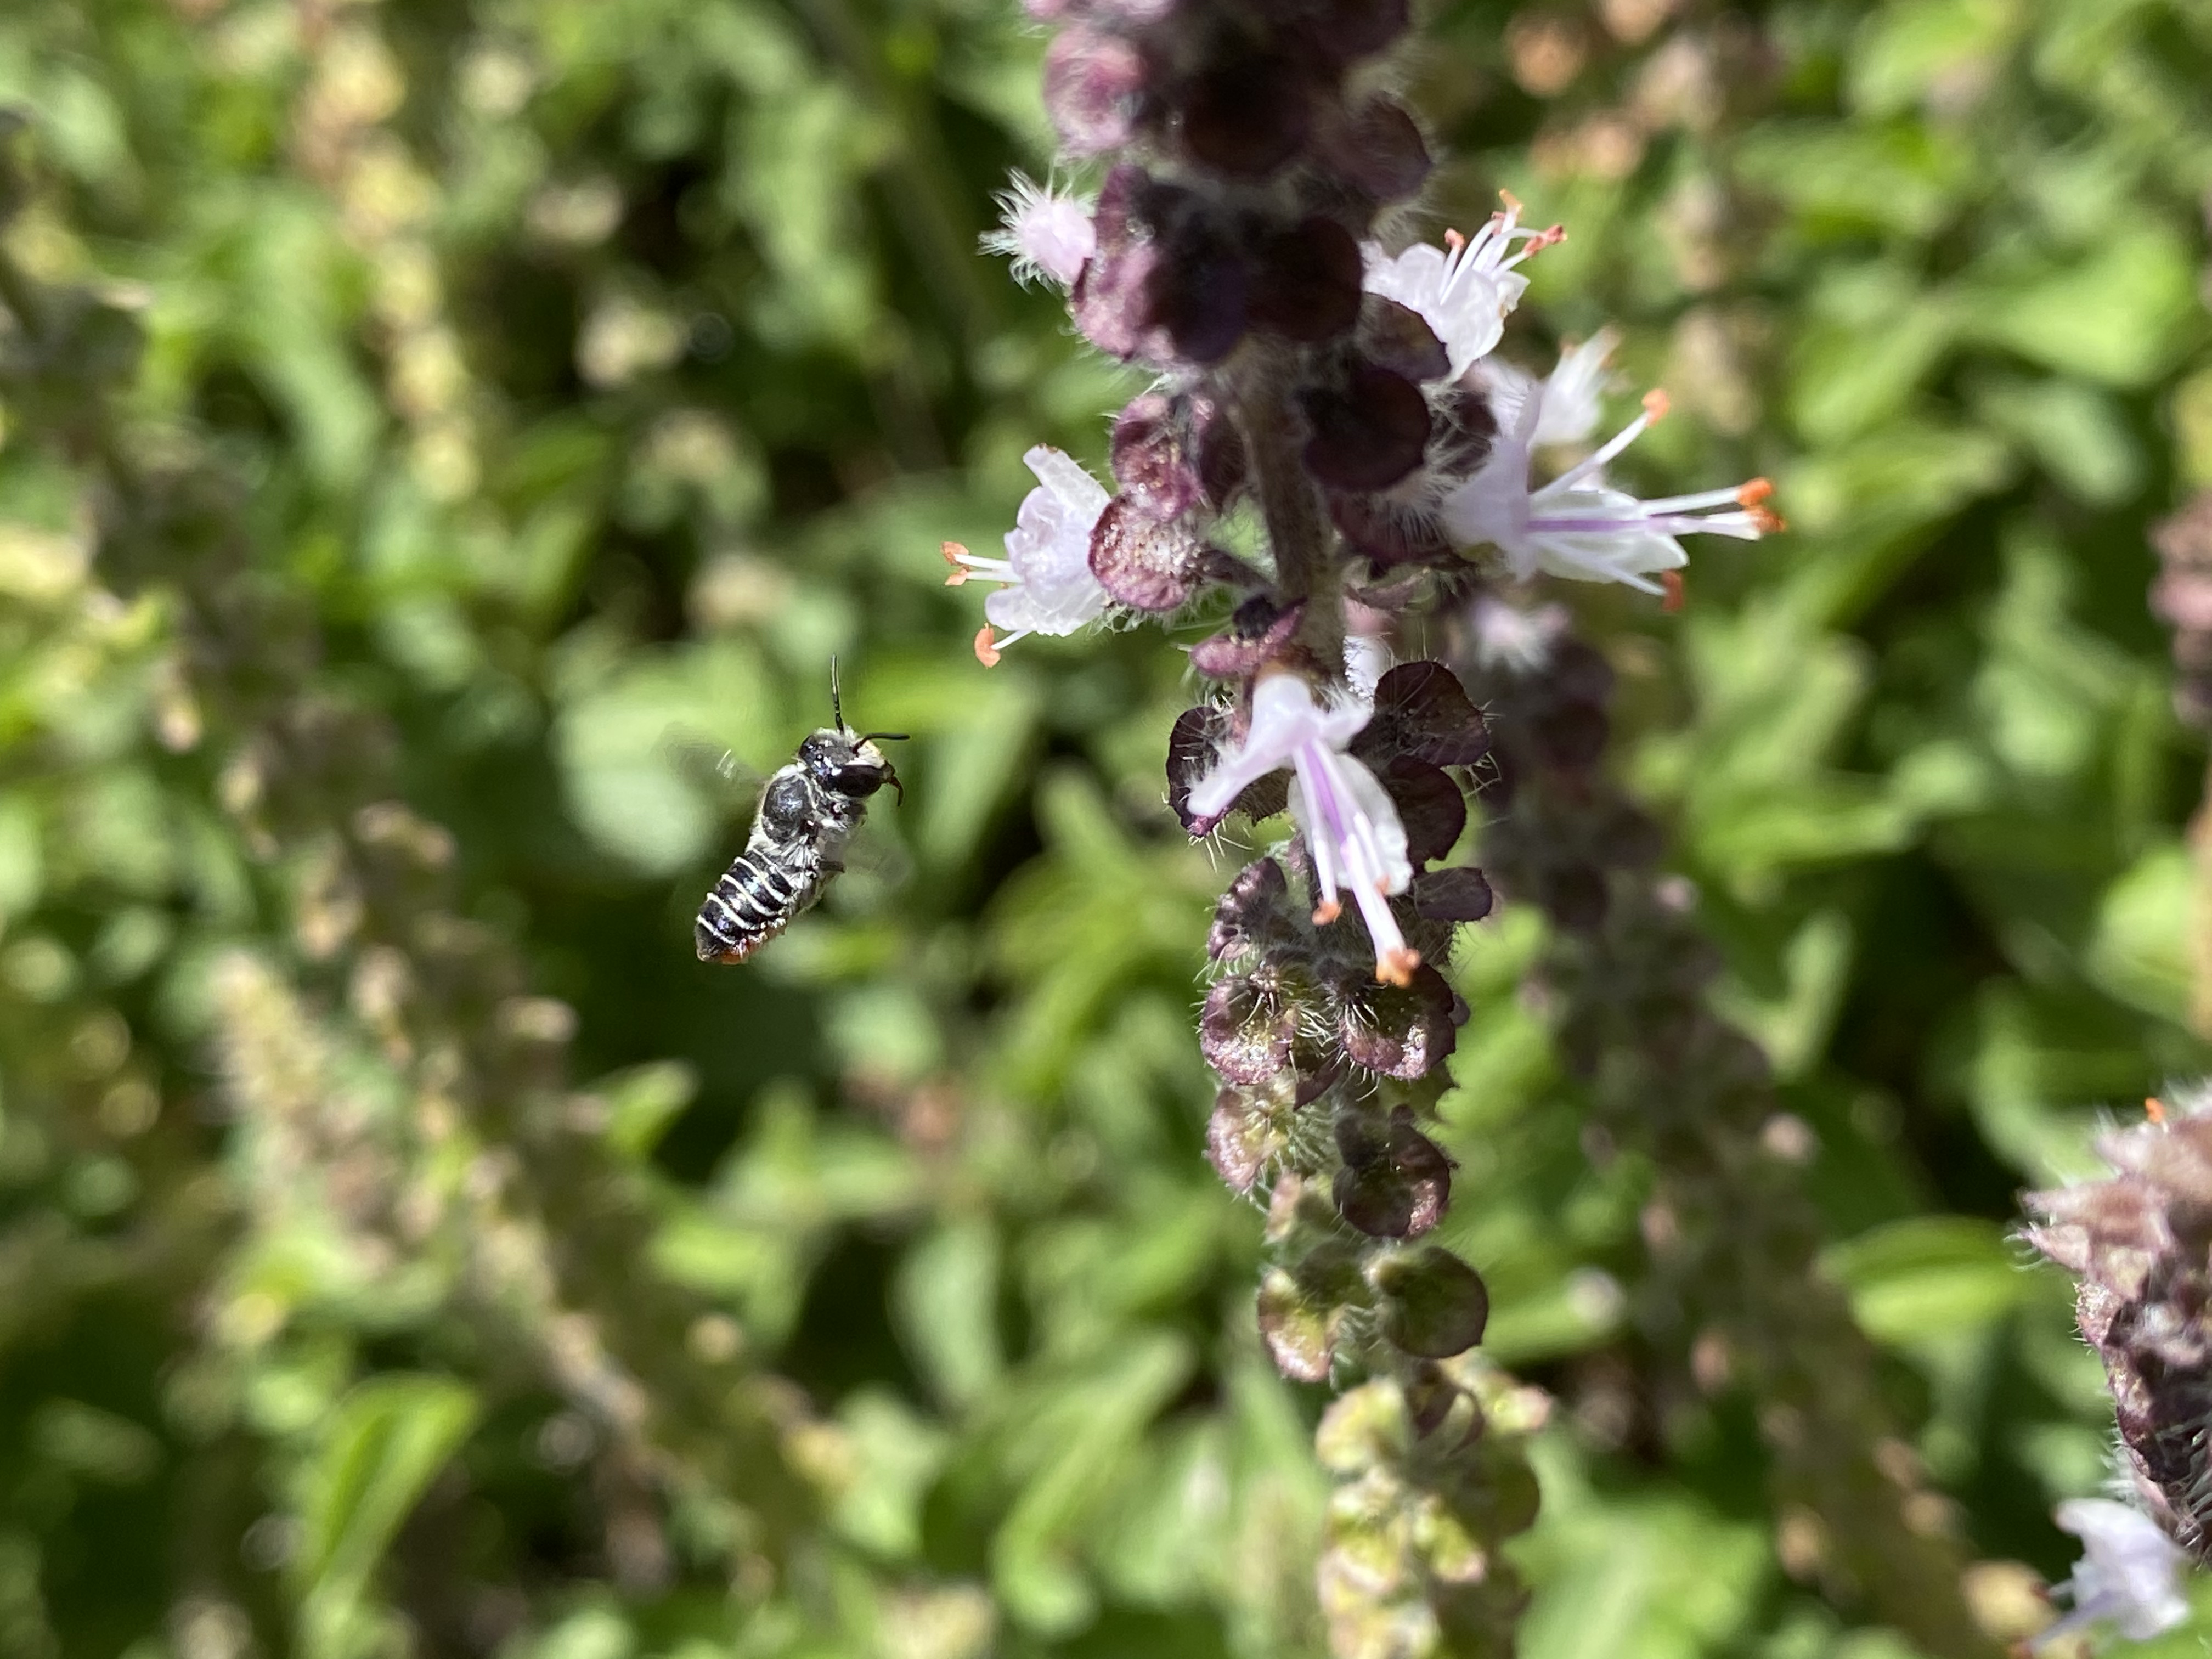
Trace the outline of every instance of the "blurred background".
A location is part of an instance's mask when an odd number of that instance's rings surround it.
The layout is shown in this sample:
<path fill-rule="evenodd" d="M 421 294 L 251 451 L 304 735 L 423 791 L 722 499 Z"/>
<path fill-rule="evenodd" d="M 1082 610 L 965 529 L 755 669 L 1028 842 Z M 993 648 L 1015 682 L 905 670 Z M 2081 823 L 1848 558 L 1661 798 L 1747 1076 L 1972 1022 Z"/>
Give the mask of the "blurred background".
<path fill-rule="evenodd" d="M 1312 1580 L 1328 1484 L 1310 1444 L 1328 1392 L 1278 1379 L 1252 1328 L 1263 1218 L 1200 1155 L 1212 1088 L 1192 1036 L 1209 903 L 1228 873 L 1163 808 L 1164 737 L 1194 684 L 1153 631 L 1024 641 L 989 672 L 969 653 L 981 605 L 943 587 L 942 539 L 994 550 L 1042 441 L 1100 465 L 1108 416 L 1137 386 L 976 249 L 1009 168 L 1048 166 L 1036 30 L 1006 0 L 12 0 L 0 16 L 0 1652 L 26 1659 L 1116 1656 L 1289 1659 L 1327 1651 Z M 2212 481 L 2212 335 L 2205 314 L 2212 12 L 2201 0 L 1607 0 L 1514 6 L 1441 0 L 1402 72 L 1447 161 L 1415 234 L 1479 222 L 1504 186 L 1571 237 L 1542 256 L 1504 350 L 1530 366 L 1614 319 L 1627 389 L 1663 383 L 1677 414 L 1638 447 L 1646 494 L 1770 474 L 1793 534 L 1696 547 L 1680 615 L 1616 594 L 1568 595 L 1618 672 L 1616 771 L 1662 819 L 1726 962 L 1720 1006 L 1772 1060 L 1802 1177 L 1908 1448 L 2000 1601 L 2071 1564 L 2051 1505 L 2106 1485 L 2112 1410 L 2058 1276 L 2013 1242 L 2019 1190 L 2091 1170 L 2090 1135 L 2208 1064 L 2212 953 L 2187 842 L 2205 747 L 2178 712 L 2151 532 Z M 1464 943 L 1452 975 L 1470 1005 L 1438 1136 L 1461 1165 L 1445 1238 L 1491 1285 L 1486 1363 L 1525 1386 L 1543 1510 L 1521 1543 L 1528 1659 L 1905 1659 L 1911 1646 L 1811 1582 L 1763 1485 L 1759 1401 L 1674 1389 L 1627 1317 L 1644 1267 L 1638 1160 L 1605 1157 L 1523 979 L 1543 925 L 1510 904 Z M 693 960 L 690 915 L 743 835 L 750 801 L 683 761 L 673 732 L 769 769 L 827 716 L 831 655 L 856 725 L 912 732 L 862 857 L 817 912 L 741 969 Z M 2154 1650 L 2196 1654 L 2212 1627 L 2207 1613 Z"/>

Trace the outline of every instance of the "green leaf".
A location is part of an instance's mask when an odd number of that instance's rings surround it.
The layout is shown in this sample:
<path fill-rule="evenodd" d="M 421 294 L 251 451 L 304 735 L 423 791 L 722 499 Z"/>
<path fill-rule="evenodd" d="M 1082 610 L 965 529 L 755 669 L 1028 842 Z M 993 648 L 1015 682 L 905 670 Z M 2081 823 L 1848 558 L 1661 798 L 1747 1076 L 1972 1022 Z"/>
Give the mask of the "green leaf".
<path fill-rule="evenodd" d="M 38 811 L 33 803 L 21 793 L 0 799 L 0 919 L 20 917 L 28 913 L 37 903 L 43 886 L 44 865 Z"/>
<path fill-rule="evenodd" d="M 1895 1346 L 1949 1337 L 1992 1322 L 2035 1293 L 2035 1283 L 1996 1224 L 1964 1216 L 1931 1215 L 1901 1219 L 1831 1248 L 1822 1257 L 1821 1268 L 1846 1287 L 1857 1322 L 1875 1340 Z"/>
<path fill-rule="evenodd" d="M 2124 1001 L 2180 1024 L 2188 1018 L 2193 983 L 2195 941 L 2204 926 L 2204 902 L 2187 848 L 2177 842 L 2156 848 L 2140 858 L 2106 890 L 2085 963 L 2097 985 Z"/>
<path fill-rule="evenodd" d="M 1772 1573 L 1771 1551 L 1759 1525 L 1724 1518 L 1692 1498 L 1597 1496 L 1560 1447 L 1540 1446 L 1537 1455 L 1545 1497 L 1537 1526 L 1516 1553 L 1527 1564 L 1537 1593 L 1521 1631 L 1522 1659 L 1690 1659 L 1730 1650 Z"/>
<path fill-rule="evenodd" d="M 1917 389 L 1939 362 L 1956 336 L 1950 307 L 1922 296 L 1891 267 L 1881 266 L 1837 277 L 1820 297 L 1820 312 L 1794 343 L 1790 356 L 1789 412 L 1799 432 L 1817 446 L 1826 447 L 1870 432 L 1904 412 Z"/>
<path fill-rule="evenodd" d="M 1757 125 L 1745 135 L 1738 151 L 1738 165 L 1747 179 L 1783 200 L 1801 216 L 1804 228 L 1820 236 L 1871 231 L 1924 236 L 1940 227 L 1955 209 L 1973 172 L 1974 156 L 1958 137 L 1905 121 L 1858 127 L 1810 121 L 1777 121 Z"/>
<path fill-rule="evenodd" d="M 853 1477 L 840 1495 L 833 1512 L 838 1528 L 854 1542 L 883 1556 L 896 1559 L 912 1558 L 922 1547 L 921 1510 L 928 1486 L 945 1462 L 950 1437 L 888 1391 L 871 1387 L 849 1398 L 838 1413 L 855 1458 Z"/>
<path fill-rule="evenodd" d="M 153 1433 L 130 1419 L 76 1400 L 54 1398 L 41 1404 L 28 1419 L 28 1438 L 39 1455 L 86 1479 L 118 1487 L 136 1486 L 146 1480 L 161 1463 L 161 1447 Z"/>
<path fill-rule="evenodd" d="M 756 653 L 735 641 L 721 641 L 678 652 L 641 655 L 630 667 L 569 701 L 556 721 L 554 745 L 568 800 L 580 828 L 605 852 L 641 871 L 665 876 L 702 858 L 740 803 L 715 793 L 713 778 L 684 764 L 681 744 L 726 744 L 747 764 L 764 772 L 787 760 L 797 738 L 786 742 L 779 728 L 784 708 Z M 743 838 L 739 832 L 725 836 L 733 852 Z"/>
<path fill-rule="evenodd" d="M 1854 940 L 1850 919 L 1838 910 L 1822 910 L 1806 919 L 1783 951 L 1784 993 L 1778 997 L 1761 997 L 1747 987 L 1729 981 L 1716 991 L 1715 1004 L 1719 1012 L 1762 1044 L 1779 1079 L 1787 1082 L 1802 1075 L 1819 1058 L 1849 988 Z"/>
<path fill-rule="evenodd" d="M 590 1091 L 606 1101 L 605 1141 L 629 1159 L 647 1159 L 661 1136 L 697 1095 L 699 1082 L 696 1069 L 685 1060 L 665 1060 L 636 1066 L 600 1080 Z"/>
<path fill-rule="evenodd" d="M 2110 506 L 2130 498 L 2141 485 L 2144 461 L 2121 409 L 2109 394 L 2077 380 L 1992 379 L 1980 386 L 1975 402 L 1990 426 L 2017 441 L 2050 476 L 2082 502 L 2094 506 Z"/>
<path fill-rule="evenodd" d="M 2073 264 L 1968 276 L 1962 292 L 1963 325 L 1969 335 L 2057 371 L 2125 387 L 2142 386 L 2173 362 L 2193 333 L 2201 333 L 2194 260 L 2186 242 L 2156 220 L 2119 225 L 2090 243 L 2083 258 Z"/>
<path fill-rule="evenodd" d="M 1000 1292 L 1000 1252 L 995 1232 L 982 1218 L 970 1218 L 944 1225 L 909 1252 L 899 1268 L 893 1291 L 893 1306 L 904 1345 L 941 1397 L 957 1406 L 972 1405 L 985 1397 L 999 1382 L 1006 1365 L 996 1317 Z"/>
<path fill-rule="evenodd" d="M 371 1575 L 402 1522 L 475 1425 L 479 1411 L 475 1392 L 448 1376 L 392 1372 L 360 1382 L 338 1401 L 301 1478 L 298 1510 L 303 1530 L 294 1574 L 303 1592 L 303 1623 L 310 1653 L 335 1656 L 344 1652 Z"/>
<path fill-rule="evenodd" d="M 1855 104 L 1872 115 L 1894 115 L 1918 103 L 1969 98 L 2002 71 L 2002 56 L 2018 31 L 2023 9 L 2017 0 L 1892 0 L 1863 26 L 1852 59 L 1849 82 Z"/>

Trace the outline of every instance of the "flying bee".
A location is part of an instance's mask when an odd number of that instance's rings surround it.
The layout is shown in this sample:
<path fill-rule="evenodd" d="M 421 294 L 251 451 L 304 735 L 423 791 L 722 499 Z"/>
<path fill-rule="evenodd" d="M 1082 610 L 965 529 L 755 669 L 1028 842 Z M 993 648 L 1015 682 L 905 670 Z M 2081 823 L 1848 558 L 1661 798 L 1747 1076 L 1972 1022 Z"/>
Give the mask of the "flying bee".
<path fill-rule="evenodd" d="M 900 781 L 877 742 L 904 739 L 905 732 L 857 733 L 843 721 L 834 660 L 830 667 L 834 726 L 817 729 L 802 742 L 794 758 L 770 775 L 763 789 L 746 845 L 717 880 L 698 912 L 694 933 L 699 959 L 726 964 L 741 963 L 818 901 L 830 881 L 845 868 L 840 860 L 848 842 L 866 817 L 868 799 L 888 784 L 903 799 Z"/>

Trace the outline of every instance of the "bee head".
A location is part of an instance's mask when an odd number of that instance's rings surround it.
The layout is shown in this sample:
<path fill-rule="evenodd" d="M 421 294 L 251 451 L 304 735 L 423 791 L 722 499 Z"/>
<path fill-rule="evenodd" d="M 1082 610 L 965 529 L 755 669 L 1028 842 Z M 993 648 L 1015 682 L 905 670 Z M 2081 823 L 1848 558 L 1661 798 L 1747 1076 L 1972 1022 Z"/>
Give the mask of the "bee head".
<path fill-rule="evenodd" d="M 865 799 L 888 784 L 902 801 L 902 787 L 890 763 L 876 745 L 876 739 L 904 740 L 908 734 L 895 732 L 857 733 L 843 721 L 835 657 L 830 662 L 834 727 L 818 729 L 802 744 L 798 760 L 822 786 L 854 799 Z"/>
<path fill-rule="evenodd" d="M 822 787 L 853 799 L 866 799 L 888 784 L 902 797 L 902 789 L 893 766 L 877 745 L 877 738 L 893 738 L 904 734 L 884 733 L 859 734 L 848 728 L 820 728 L 803 741 L 797 760 Z"/>

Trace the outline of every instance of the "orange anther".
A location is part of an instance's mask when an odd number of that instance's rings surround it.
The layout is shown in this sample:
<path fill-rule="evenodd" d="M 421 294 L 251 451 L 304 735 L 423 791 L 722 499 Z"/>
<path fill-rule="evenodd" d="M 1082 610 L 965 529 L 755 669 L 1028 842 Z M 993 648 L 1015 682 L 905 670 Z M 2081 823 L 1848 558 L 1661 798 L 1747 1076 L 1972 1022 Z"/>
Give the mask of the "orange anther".
<path fill-rule="evenodd" d="M 941 543 L 941 554 L 952 569 L 944 583 L 948 586 L 957 586 L 965 583 L 973 573 L 963 562 L 969 556 L 969 550 L 963 544 L 950 540 Z"/>
<path fill-rule="evenodd" d="M 1517 214 L 1522 211 L 1523 204 L 1510 190 L 1501 189 L 1499 192 L 1499 197 L 1510 213 Z"/>
<path fill-rule="evenodd" d="M 1788 529 L 1788 523 L 1780 514 L 1759 507 L 1750 510 L 1755 527 L 1763 534 L 1778 534 Z"/>
<path fill-rule="evenodd" d="M 1447 228 L 1443 234 L 1443 239 L 1447 246 L 1455 254 L 1463 250 L 1468 240 L 1464 234 L 1455 228 Z"/>
<path fill-rule="evenodd" d="M 1662 611 L 1668 614 L 1680 613 L 1686 602 L 1686 580 L 1680 570 L 1670 569 L 1660 573 L 1660 580 L 1665 591 L 1662 604 Z"/>
<path fill-rule="evenodd" d="M 1317 904 L 1311 914 L 1311 919 L 1316 926 L 1326 926 L 1336 921 L 1341 914 L 1341 902 L 1330 897 Z"/>
<path fill-rule="evenodd" d="M 2154 1125 L 2165 1125 L 2167 1117 L 2166 1109 L 2163 1103 L 2155 1097 L 2147 1097 L 2144 1103 L 2147 1118 Z"/>
<path fill-rule="evenodd" d="M 1775 488 L 1770 479 L 1761 477 L 1748 481 L 1737 489 L 1735 498 L 1739 504 L 1747 508 L 1755 507 L 1770 499 Z"/>
<path fill-rule="evenodd" d="M 987 624 L 978 631 L 974 641 L 975 654 L 981 664 L 988 669 L 998 665 L 1001 654 L 994 641 L 992 626 Z"/>
<path fill-rule="evenodd" d="M 1663 389 L 1655 387 L 1645 394 L 1641 405 L 1648 420 L 1656 424 L 1666 416 L 1670 408 L 1670 400 Z"/>
<path fill-rule="evenodd" d="M 1421 965 L 1419 952 L 1407 947 L 1401 947 L 1384 953 L 1378 957 L 1376 967 L 1376 977 L 1378 981 L 1402 988 L 1409 984 L 1415 970 Z"/>

